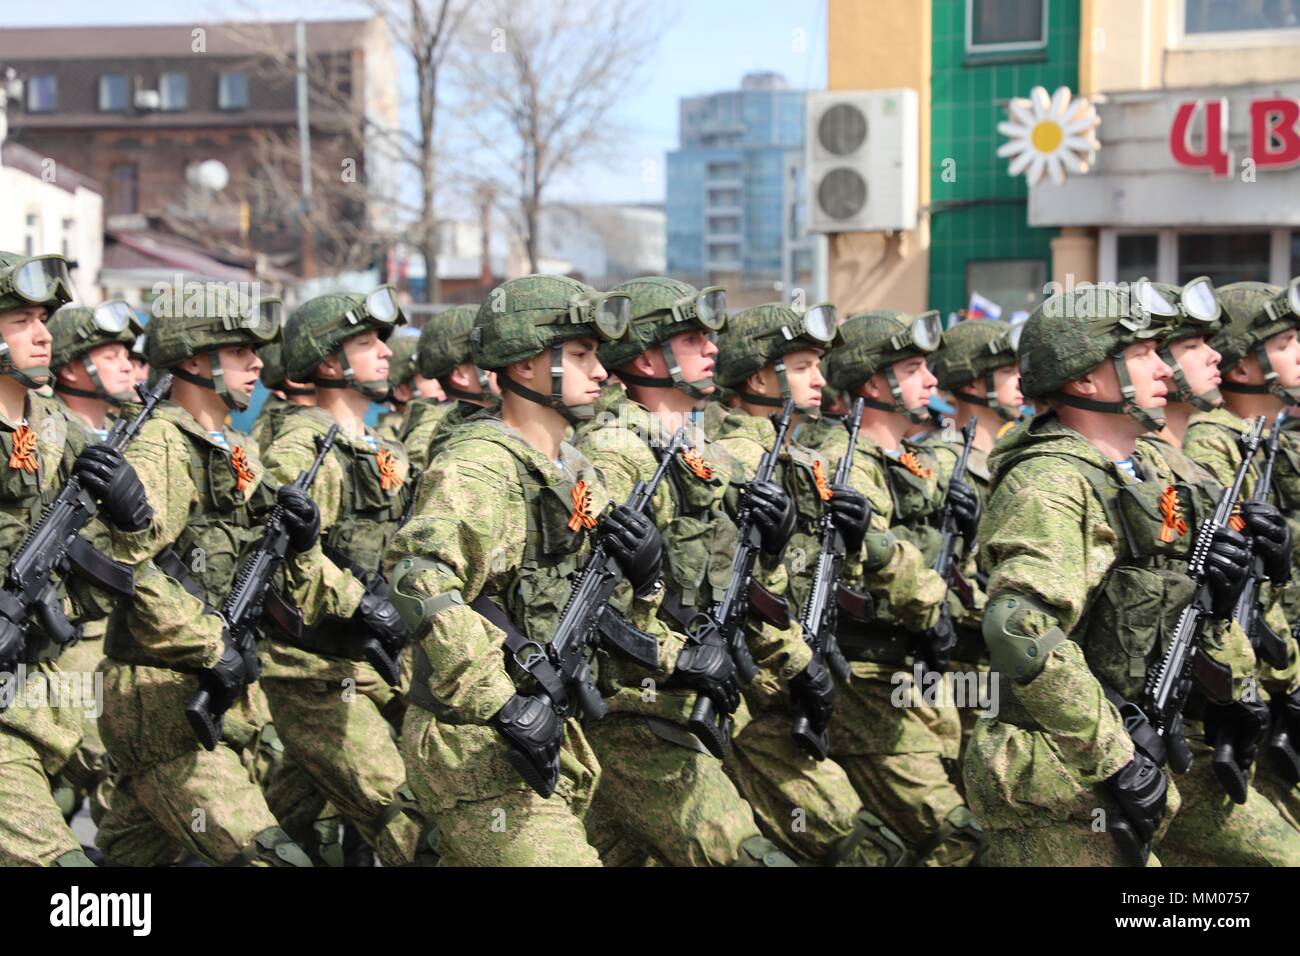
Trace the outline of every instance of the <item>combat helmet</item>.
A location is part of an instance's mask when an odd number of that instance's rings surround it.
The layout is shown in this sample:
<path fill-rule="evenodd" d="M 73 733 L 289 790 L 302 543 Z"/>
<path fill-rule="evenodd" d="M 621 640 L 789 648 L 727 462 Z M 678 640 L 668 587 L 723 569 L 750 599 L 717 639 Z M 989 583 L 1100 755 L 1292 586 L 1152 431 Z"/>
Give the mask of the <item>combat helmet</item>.
<path fill-rule="evenodd" d="M 392 352 L 389 362 L 388 382 L 392 389 L 409 382 L 417 374 L 416 357 L 418 342 L 418 334 L 395 334 L 389 341 L 389 346 Z"/>
<path fill-rule="evenodd" d="M 1175 342 L 1194 337 L 1202 337 L 1209 341 L 1222 330 L 1222 309 L 1210 278 L 1202 276 L 1192 280 L 1182 287 L 1168 283 L 1152 282 L 1153 289 L 1177 306 L 1177 314 L 1170 316 L 1152 314 L 1152 327 L 1157 331 L 1158 351 L 1161 358 L 1173 371 L 1174 384 L 1169 390 L 1167 401 L 1187 403 L 1201 410 L 1209 411 L 1222 405 L 1222 396 L 1219 388 L 1213 387 L 1202 393 L 1192 393 L 1185 371 L 1173 353 L 1171 346 Z"/>
<path fill-rule="evenodd" d="M 1268 339 L 1289 329 L 1300 328 L 1300 278 L 1295 278 L 1284 288 L 1260 282 L 1239 282 L 1227 285 L 1218 290 L 1218 297 L 1223 309 L 1225 321 L 1221 330 L 1211 341 L 1211 346 L 1221 355 L 1220 368 L 1225 372 L 1238 364 L 1247 354 L 1254 353 L 1264 374 L 1265 383 L 1256 385 L 1232 383 L 1225 377 L 1219 388 L 1226 391 L 1256 394 L 1271 393 L 1290 404 L 1300 401 L 1300 388 L 1281 386 L 1267 354 L 1266 343 Z"/>
<path fill-rule="evenodd" d="M 89 353 L 100 346 L 119 342 L 129 350 L 137 337 L 144 331 L 131 306 L 123 300 L 113 299 L 93 308 L 69 304 L 58 309 L 47 323 L 52 338 L 51 369 L 55 374 L 79 358 L 94 386 L 94 391 L 72 387 L 55 379 L 53 388 L 59 393 L 102 400 L 116 405 L 135 400 L 136 394 L 131 390 L 109 394 Z"/>
<path fill-rule="evenodd" d="M 0 251 L 0 313 L 33 305 L 46 307 L 47 315 L 71 300 L 73 289 L 65 258 L 58 255 L 24 257 L 14 253 Z M 8 345 L 0 338 L 0 374 L 14 378 L 28 388 L 38 388 L 49 382 L 52 374 L 49 366 L 35 366 L 19 369 L 13 365 Z"/>
<path fill-rule="evenodd" d="M 828 358 L 826 376 L 831 385 L 858 396 L 857 389 L 879 372 L 884 372 L 891 391 L 892 402 L 884 402 L 862 396 L 866 406 L 882 411 L 900 413 L 916 424 L 925 424 L 931 421 L 927 407 L 909 409 L 904 405 L 901 387 L 894 370 L 894 364 L 919 355 L 924 356 L 935 351 L 943 341 L 942 323 L 938 311 L 926 311 L 916 315 L 892 310 L 874 310 L 851 316 L 840 329 L 841 343 Z"/>
<path fill-rule="evenodd" d="M 172 369 L 175 378 L 216 392 L 230 410 L 246 409 L 251 397 L 233 395 L 226 387 L 217 351 L 221 348 L 241 345 L 256 348 L 275 340 L 280 328 L 281 302 L 277 297 L 253 298 L 226 284 L 218 282 L 183 281 L 179 286 L 166 289 L 153 300 L 150 309 L 152 317 L 146 338 L 146 355 L 149 365 L 155 370 Z M 208 354 L 212 377 L 203 377 L 177 367 L 184 359 Z"/>
<path fill-rule="evenodd" d="M 941 345 L 927 360 L 927 364 L 943 389 L 962 401 L 992 409 L 1005 421 L 1012 422 L 1019 418 L 1020 410 L 997 401 L 994 374 L 997 369 L 1017 365 L 1017 350 L 1024 325 L 993 319 L 959 321 L 943 333 Z M 984 391 L 963 391 L 963 389 L 982 381 Z"/>
<path fill-rule="evenodd" d="M 726 294 L 723 288 L 714 286 L 699 290 L 685 282 L 661 276 L 648 276 L 630 280 L 615 287 L 612 291 L 627 292 L 631 301 L 631 318 L 627 337 L 602 345 L 599 353 L 602 364 L 611 369 L 619 369 L 655 345 L 661 348 L 668 370 L 668 377 L 643 376 L 626 371 L 619 371 L 619 378 L 626 383 L 646 387 L 674 387 L 697 399 L 705 399 L 716 386 L 711 376 L 690 382 L 684 379 L 672 349 L 671 338 L 681 333 L 699 329 L 713 336 L 724 330 L 727 320 Z"/>
<path fill-rule="evenodd" d="M 417 352 L 417 365 L 422 376 L 439 380 L 444 392 L 449 397 L 481 402 L 491 396 L 487 373 L 476 366 L 476 373 L 480 388 L 480 394 L 470 393 L 442 381 L 463 363 L 471 360 L 470 335 L 479 309 L 478 305 L 460 305 L 451 308 L 430 319 L 421 331 Z"/>
<path fill-rule="evenodd" d="M 825 352 L 838 340 L 839 330 L 835 307 L 829 303 L 821 303 L 801 311 L 779 303 L 768 303 L 744 310 L 731 317 L 718 340 L 719 354 L 714 372 L 717 383 L 733 391 L 747 403 L 778 407 L 791 398 L 784 357 L 791 353 L 810 349 Z M 780 382 L 781 398 L 753 395 L 743 388 L 748 377 L 771 365 Z M 820 409 L 803 409 L 817 413 Z"/>
<path fill-rule="evenodd" d="M 630 300 L 625 292 L 602 293 L 574 279 L 563 276 L 534 274 L 507 281 L 493 290 L 479 308 L 470 335 L 471 359 L 482 369 L 500 372 L 515 362 L 526 361 L 550 349 L 551 391 L 546 395 L 525 387 L 507 374 L 498 374 L 498 386 L 534 403 L 554 409 L 573 425 L 594 416 L 594 404 L 567 406 L 562 401 L 563 367 L 563 344 L 571 339 L 587 337 L 614 342 L 626 334 L 630 315 Z"/>
<path fill-rule="evenodd" d="M 1152 431 L 1164 425 L 1164 409 L 1139 407 L 1123 353 L 1129 345 L 1158 337 L 1157 316 L 1167 318 L 1177 315 L 1178 305 L 1145 279 L 1131 285 L 1085 283 L 1045 299 L 1027 320 L 1020 341 L 1021 392 L 1028 398 L 1048 398 L 1076 408 L 1114 414 L 1128 414 Z M 1063 386 L 1097 369 L 1108 360 L 1113 363 L 1123 398 L 1120 402 L 1106 402 L 1062 393 Z"/>
<path fill-rule="evenodd" d="M 395 328 L 407 322 L 392 286 L 382 285 L 367 295 L 351 293 L 331 293 L 312 298 L 295 309 L 287 321 L 283 338 L 285 374 L 288 378 L 302 382 L 313 381 L 317 387 L 356 390 L 374 401 L 386 401 L 391 395 L 388 378 L 362 382 L 357 380 L 342 346 L 346 339 L 374 330 L 382 340 L 387 340 Z M 343 373 L 342 379 L 324 379 L 314 376 L 319 363 L 337 354 Z"/>

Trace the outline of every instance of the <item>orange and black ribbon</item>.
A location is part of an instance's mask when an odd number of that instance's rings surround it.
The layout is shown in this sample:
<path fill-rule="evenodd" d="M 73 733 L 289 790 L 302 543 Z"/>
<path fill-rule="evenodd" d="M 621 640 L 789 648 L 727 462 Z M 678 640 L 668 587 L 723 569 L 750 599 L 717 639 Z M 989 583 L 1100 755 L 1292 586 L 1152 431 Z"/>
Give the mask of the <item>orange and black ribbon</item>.
<path fill-rule="evenodd" d="M 924 479 L 929 479 L 932 475 L 932 471 L 928 468 L 924 468 L 915 454 L 909 451 L 904 451 L 899 458 L 899 462 L 913 474 Z"/>
<path fill-rule="evenodd" d="M 685 465 L 699 478 L 703 480 L 711 480 L 713 476 L 712 468 L 695 448 L 682 451 L 682 459 Z"/>
<path fill-rule="evenodd" d="M 578 532 L 583 528 L 590 529 L 596 527 L 596 519 L 590 514 L 591 500 L 591 491 L 584 480 L 579 480 L 573 487 L 571 491 L 571 498 L 574 509 L 567 523 L 568 528 L 574 532 Z"/>
<path fill-rule="evenodd" d="M 817 493 L 819 497 L 822 501 L 829 501 L 833 496 L 833 492 L 826 479 L 824 465 L 822 459 L 816 459 L 813 464 L 812 471 Z"/>
<path fill-rule="evenodd" d="M 26 424 L 20 426 L 15 430 L 13 438 L 13 450 L 7 463 L 11 469 L 20 469 L 34 474 L 38 470 L 37 447 L 36 433 Z"/>
<path fill-rule="evenodd" d="M 1240 502 L 1233 507 L 1233 511 L 1229 518 L 1228 523 L 1229 527 L 1240 534 L 1246 530 L 1246 524 L 1244 519 L 1241 514 Z"/>
<path fill-rule="evenodd" d="M 403 485 L 403 479 L 397 474 L 396 465 L 397 460 L 394 454 L 387 449 L 380 449 L 377 458 L 381 489 L 387 493 L 392 493 Z"/>
<path fill-rule="evenodd" d="M 1163 542 L 1168 543 L 1174 541 L 1175 535 L 1180 536 L 1186 534 L 1188 527 L 1183 517 L 1180 499 L 1176 488 L 1170 484 L 1161 495 L 1158 504 L 1162 519 L 1159 538 Z"/>
<path fill-rule="evenodd" d="M 255 473 L 242 446 L 236 445 L 232 448 L 231 463 L 236 479 L 236 489 L 242 493 L 255 478 Z"/>

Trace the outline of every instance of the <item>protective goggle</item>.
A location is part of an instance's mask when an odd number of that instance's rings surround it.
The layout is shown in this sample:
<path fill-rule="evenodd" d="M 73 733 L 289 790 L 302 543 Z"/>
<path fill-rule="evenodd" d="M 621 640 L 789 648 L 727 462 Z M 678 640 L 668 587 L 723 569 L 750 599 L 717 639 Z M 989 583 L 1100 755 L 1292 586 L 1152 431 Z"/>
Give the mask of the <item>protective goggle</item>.
<path fill-rule="evenodd" d="M 1280 295 L 1265 305 L 1265 311 L 1271 320 L 1276 321 L 1285 317 L 1288 309 L 1294 316 L 1300 316 L 1300 276 L 1291 280 L 1287 288 Z"/>
<path fill-rule="evenodd" d="M 351 324 L 359 324 L 367 318 L 382 325 L 391 325 L 400 321 L 404 318 L 397 299 L 396 290 L 390 285 L 385 284 L 368 293 L 359 309 L 350 309 L 343 316 Z"/>
<path fill-rule="evenodd" d="M 606 341 L 614 341 L 622 338 L 630 325 L 632 308 L 630 296 L 623 292 L 610 292 L 591 296 L 579 295 L 569 300 L 567 313 L 556 316 L 544 324 L 566 321 L 573 324 L 594 326 L 599 336 Z"/>
<path fill-rule="evenodd" d="M 1019 346 L 1024 329 L 1024 322 L 1014 324 L 1004 333 L 991 341 L 987 347 L 990 354 L 997 355 L 1007 353 L 1018 353 Z"/>
<path fill-rule="evenodd" d="M 1119 318 L 1119 325 L 1137 333 L 1150 327 L 1153 316 L 1172 317 L 1179 315 L 1179 306 L 1164 295 L 1147 279 L 1142 278 L 1134 285 L 1130 296 L 1128 315 Z"/>
<path fill-rule="evenodd" d="M 1201 276 L 1185 284 L 1179 296 L 1183 314 L 1188 318 L 1201 323 L 1211 323 L 1219 319 L 1222 310 L 1211 280 L 1207 277 Z"/>
<path fill-rule="evenodd" d="M 933 352 L 940 344 L 942 337 L 942 324 L 940 314 L 936 309 L 916 315 L 908 329 L 891 337 L 889 344 L 892 351 L 902 351 L 909 348 L 914 348 L 924 353 Z"/>
<path fill-rule="evenodd" d="M 223 316 L 222 327 L 230 331 L 241 330 L 247 332 L 260 341 L 269 342 L 275 338 L 280 330 L 282 306 L 278 298 L 266 298 L 258 301 L 255 306 L 243 313 L 233 316 Z"/>
<path fill-rule="evenodd" d="M 71 302 L 73 289 L 65 258 L 57 255 L 43 255 L 22 260 L 10 268 L 8 272 L 0 277 L 0 293 L 12 293 L 34 304 L 42 305 L 54 298 L 64 303 Z"/>
<path fill-rule="evenodd" d="M 820 343 L 829 344 L 833 341 L 838 333 L 838 322 L 835 305 L 828 303 L 820 303 L 806 309 L 801 313 L 795 313 L 797 321 L 782 326 L 766 335 L 780 334 L 788 340 L 804 337 Z"/>
<path fill-rule="evenodd" d="M 672 317 L 678 322 L 696 321 L 705 328 L 714 332 L 721 331 L 727 320 L 727 306 L 725 289 L 715 285 L 678 300 L 671 307 Z"/>

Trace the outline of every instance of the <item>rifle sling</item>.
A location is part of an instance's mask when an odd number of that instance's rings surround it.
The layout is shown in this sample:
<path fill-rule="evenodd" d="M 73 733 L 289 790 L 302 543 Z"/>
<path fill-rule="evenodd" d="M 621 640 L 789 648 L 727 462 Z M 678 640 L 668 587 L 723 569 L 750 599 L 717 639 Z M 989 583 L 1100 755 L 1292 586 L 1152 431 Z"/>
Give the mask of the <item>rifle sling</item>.
<path fill-rule="evenodd" d="M 567 701 L 568 697 L 562 677 L 544 653 L 533 653 L 531 649 L 540 647 L 539 642 L 533 641 L 520 632 L 504 611 L 482 593 L 469 603 L 471 608 L 483 618 L 503 632 L 505 650 L 540 683 L 543 689 L 557 705 Z"/>

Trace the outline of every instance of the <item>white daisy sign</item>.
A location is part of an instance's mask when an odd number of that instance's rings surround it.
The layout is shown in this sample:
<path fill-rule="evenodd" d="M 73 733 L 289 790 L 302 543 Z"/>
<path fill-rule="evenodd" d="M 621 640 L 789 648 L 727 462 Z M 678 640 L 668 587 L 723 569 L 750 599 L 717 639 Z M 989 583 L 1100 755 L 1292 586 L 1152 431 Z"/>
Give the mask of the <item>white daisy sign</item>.
<path fill-rule="evenodd" d="M 1093 130 L 1101 123 L 1095 108 L 1085 97 L 1073 98 L 1069 87 L 1059 87 L 1051 97 L 1043 86 L 1032 88 L 1029 98 L 1013 98 L 1007 105 L 1008 120 L 998 124 L 997 130 L 1009 139 L 996 151 L 999 157 L 1013 157 L 1007 170 L 1010 176 L 1025 175 L 1030 186 L 1036 185 L 1046 172 L 1057 184 L 1064 183 L 1067 173 L 1086 174 L 1100 145 Z"/>

